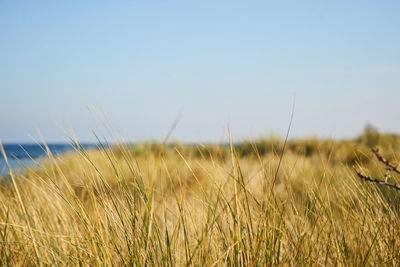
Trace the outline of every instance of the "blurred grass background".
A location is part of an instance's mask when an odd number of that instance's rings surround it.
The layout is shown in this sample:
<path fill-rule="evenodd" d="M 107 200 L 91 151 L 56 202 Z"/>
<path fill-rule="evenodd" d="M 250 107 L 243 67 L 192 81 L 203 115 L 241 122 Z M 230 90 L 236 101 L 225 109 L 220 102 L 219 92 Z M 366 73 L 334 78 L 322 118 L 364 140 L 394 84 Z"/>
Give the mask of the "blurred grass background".
<path fill-rule="evenodd" d="M 389 188 L 361 181 L 350 167 L 357 164 L 366 174 L 376 177 L 384 177 L 386 170 L 372 155 L 369 148 L 379 146 L 384 156 L 396 163 L 400 154 L 400 135 L 381 133 L 368 126 L 358 138 L 346 140 L 309 138 L 285 141 L 277 136 L 239 143 L 215 144 L 183 144 L 178 142 L 164 143 L 151 142 L 132 145 L 117 142 L 112 145 L 99 145 L 97 149 L 84 149 L 75 138 L 70 139 L 77 148 L 75 152 L 55 157 L 49 154 L 44 164 L 1 180 L 0 197 L 0 263 L 5 266 L 40 265 L 83 265 L 106 266 L 112 265 L 157 266 L 227 266 L 302 265 L 385 265 L 398 266 L 400 262 L 400 246 L 399 193 Z M 396 183 L 396 176 L 392 175 L 389 181 Z"/>

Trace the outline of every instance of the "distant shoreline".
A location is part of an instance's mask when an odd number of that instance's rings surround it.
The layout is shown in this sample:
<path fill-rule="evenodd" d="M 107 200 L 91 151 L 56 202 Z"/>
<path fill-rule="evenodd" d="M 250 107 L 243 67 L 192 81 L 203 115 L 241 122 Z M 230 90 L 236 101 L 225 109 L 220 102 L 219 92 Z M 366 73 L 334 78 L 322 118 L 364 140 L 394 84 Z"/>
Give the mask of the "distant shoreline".
<path fill-rule="evenodd" d="M 41 157 L 45 157 L 47 154 L 47 147 L 51 153 L 55 155 L 59 155 L 64 154 L 68 152 L 73 151 L 74 147 L 73 145 L 66 143 L 53 143 L 47 144 L 25 143 L 17 144 L 19 143 L 4 143 L 3 146 L 9 163 L 13 171 L 18 172 L 23 170 L 28 167 L 34 166 L 35 164 L 32 159 L 36 160 Z M 8 176 L 9 172 L 8 167 L 2 154 L 0 157 L 0 176 Z M 79 144 L 85 148 L 94 148 L 98 145 L 91 143 L 85 144 Z"/>

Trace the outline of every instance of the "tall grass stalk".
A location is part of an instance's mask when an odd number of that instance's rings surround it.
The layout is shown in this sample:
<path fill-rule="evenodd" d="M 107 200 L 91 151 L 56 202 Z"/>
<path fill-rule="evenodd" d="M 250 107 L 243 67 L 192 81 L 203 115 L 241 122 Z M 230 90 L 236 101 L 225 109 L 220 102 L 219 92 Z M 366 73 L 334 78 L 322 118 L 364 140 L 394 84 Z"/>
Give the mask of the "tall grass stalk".
<path fill-rule="evenodd" d="M 228 145 L 185 145 L 178 143 L 147 143 L 132 145 L 124 144 L 115 136 L 112 146 L 95 135 L 99 145 L 94 149 L 85 149 L 74 136 L 69 137 L 75 152 L 59 156 L 48 153 L 47 160 L 38 167 L 16 174 L 10 168 L 10 178 L 3 179 L 0 184 L 0 265 L 66 265 L 111 266 L 117 265 L 152 266 L 227 266 L 318 265 L 389 265 L 396 266 L 400 264 L 400 227 L 398 193 L 382 185 L 363 183 L 352 170 L 351 166 L 356 160 L 367 175 L 383 177 L 384 171 L 370 159 L 372 155 L 363 139 L 338 141 L 313 139 L 293 140 L 272 138 L 237 144 L 230 137 Z M 391 160 L 395 159 L 400 149 L 393 145 L 384 156 Z M 7 159 L 1 146 L 3 156 Z"/>

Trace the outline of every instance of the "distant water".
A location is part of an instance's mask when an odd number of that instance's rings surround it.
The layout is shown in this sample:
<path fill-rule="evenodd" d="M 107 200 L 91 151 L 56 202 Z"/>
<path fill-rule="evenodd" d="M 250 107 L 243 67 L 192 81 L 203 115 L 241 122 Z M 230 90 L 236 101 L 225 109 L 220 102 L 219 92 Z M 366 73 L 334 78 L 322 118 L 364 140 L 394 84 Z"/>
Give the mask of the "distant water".
<path fill-rule="evenodd" d="M 34 165 L 34 163 L 31 158 L 37 160 L 46 155 L 45 149 L 43 145 L 33 144 L 3 144 L 4 149 L 10 165 L 13 171 L 20 171 L 27 167 Z M 54 155 L 61 154 L 73 150 L 72 146 L 68 144 L 48 144 L 49 149 Z M 8 168 L 6 164 L 5 160 L 2 154 L 0 152 L 0 175 L 8 175 Z M 92 147 L 96 146 L 93 144 L 86 144 L 82 146 L 86 148 Z"/>

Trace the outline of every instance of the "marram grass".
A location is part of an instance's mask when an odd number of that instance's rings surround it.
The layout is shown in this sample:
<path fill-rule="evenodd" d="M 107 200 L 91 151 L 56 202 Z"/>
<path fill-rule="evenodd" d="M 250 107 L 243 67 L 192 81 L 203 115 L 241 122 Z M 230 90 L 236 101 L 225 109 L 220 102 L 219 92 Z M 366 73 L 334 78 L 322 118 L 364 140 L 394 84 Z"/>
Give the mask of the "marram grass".
<path fill-rule="evenodd" d="M 0 265 L 5 266 L 39 265 L 68 266 L 84 265 L 89 266 L 208 266 L 335 265 L 344 266 L 377 265 L 400 266 L 400 240 L 399 193 L 386 187 L 364 182 L 358 178 L 351 165 L 360 163 L 362 170 L 370 175 L 383 177 L 385 172 L 372 157 L 362 139 L 338 141 L 313 139 L 290 141 L 282 155 L 283 141 L 266 139 L 253 143 L 222 145 L 190 146 L 176 143 L 168 145 L 154 144 L 103 146 L 87 151 L 80 147 L 73 153 L 57 157 L 49 156 L 45 163 L 38 167 L 2 180 L 0 191 Z M 396 143 L 384 144 L 385 155 L 393 160 L 400 152 Z"/>

